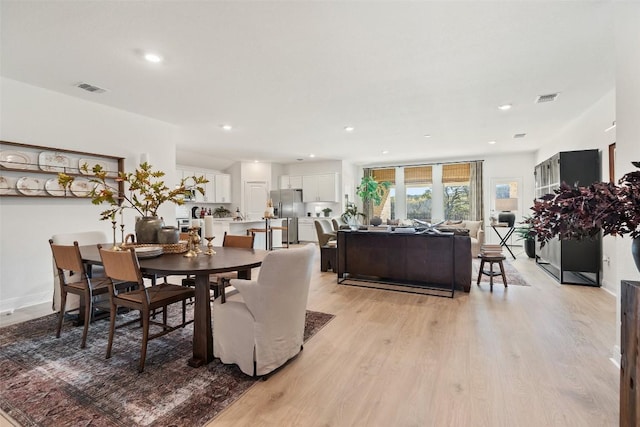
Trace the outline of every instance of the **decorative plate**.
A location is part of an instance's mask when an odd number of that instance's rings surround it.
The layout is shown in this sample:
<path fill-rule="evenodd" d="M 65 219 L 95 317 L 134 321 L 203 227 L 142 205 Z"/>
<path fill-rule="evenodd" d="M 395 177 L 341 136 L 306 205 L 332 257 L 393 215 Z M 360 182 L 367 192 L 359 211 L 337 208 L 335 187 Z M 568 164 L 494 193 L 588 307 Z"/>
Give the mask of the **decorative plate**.
<path fill-rule="evenodd" d="M 33 169 L 33 163 L 29 155 L 24 152 L 3 150 L 0 154 L 0 165 L 6 168 L 19 169 Z"/>
<path fill-rule="evenodd" d="M 51 151 L 44 151 L 39 154 L 38 160 L 40 169 L 44 171 L 55 172 L 61 172 L 68 171 L 72 160 L 68 157 L 59 153 Z"/>
<path fill-rule="evenodd" d="M 92 190 L 92 186 L 91 182 L 85 179 L 80 178 L 76 178 L 70 185 L 70 189 L 73 194 L 78 197 L 88 197 Z"/>
<path fill-rule="evenodd" d="M 146 247 L 137 247 L 134 249 L 136 254 L 138 258 L 150 258 L 162 255 L 163 251 L 163 248 L 159 246 L 150 246 Z"/>
<path fill-rule="evenodd" d="M 66 192 L 64 188 L 60 185 L 57 178 L 51 178 L 45 182 L 45 189 L 48 194 L 54 196 L 65 196 Z"/>
<path fill-rule="evenodd" d="M 43 186 L 42 182 L 38 179 L 30 177 L 21 177 L 16 184 L 17 189 L 21 194 L 29 196 L 42 194 L 42 190 Z"/>
<path fill-rule="evenodd" d="M 15 194 L 14 187 L 10 178 L 2 176 L 0 176 L 0 195 Z"/>

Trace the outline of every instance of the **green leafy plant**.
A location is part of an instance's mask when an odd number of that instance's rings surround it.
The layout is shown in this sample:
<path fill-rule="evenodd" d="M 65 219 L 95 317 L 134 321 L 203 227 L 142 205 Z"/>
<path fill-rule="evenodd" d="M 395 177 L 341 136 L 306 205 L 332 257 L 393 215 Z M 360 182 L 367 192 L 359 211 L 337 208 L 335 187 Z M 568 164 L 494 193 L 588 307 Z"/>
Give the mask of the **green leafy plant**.
<path fill-rule="evenodd" d="M 213 211 L 213 215 L 212 216 L 220 218 L 228 217 L 231 216 L 231 211 L 230 211 L 226 208 L 222 206 L 220 206 Z"/>
<path fill-rule="evenodd" d="M 522 222 L 520 222 L 518 226 L 514 228 L 513 234 L 519 237 L 515 240 L 535 240 L 536 233 L 531 224 L 531 216 L 524 216 Z"/>
<path fill-rule="evenodd" d="M 382 202 L 382 196 L 384 195 L 385 191 L 389 189 L 392 183 L 387 181 L 381 182 L 376 181 L 373 177 L 369 176 L 364 176 L 361 181 L 360 185 L 356 189 L 356 193 L 364 202 L 371 201 L 377 206 Z"/>
<path fill-rule="evenodd" d="M 115 183 L 122 182 L 128 184 L 128 192 L 120 193 L 118 187 L 113 184 L 113 179 L 107 176 L 107 172 L 98 164 L 94 165 L 90 172 L 94 175 L 88 180 L 95 185 L 89 194 L 94 205 L 106 203 L 111 207 L 101 213 L 101 220 L 114 219 L 117 212 L 127 208 L 135 209 L 141 216 L 157 216 L 157 210 L 164 202 L 171 202 L 181 206 L 184 202 L 184 196 L 192 189 L 204 194 L 204 189 L 201 185 L 209 182 L 203 176 L 184 177 L 175 188 L 169 188 L 162 179 L 166 173 L 159 171 L 154 171 L 149 163 L 143 162 L 135 171 L 130 173 L 120 172 L 115 179 Z M 58 173 L 58 182 L 64 189 L 69 189 L 76 177 L 62 173 Z M 85 163 L 79 169 L 89 175 L 89 165 Z M 187 188 L 186 183 L 187 179 L 195 184 Z"/>
<path fill-rule="evenodd" d="M 327 208 L 322 209 L 323 213 L 324 213 L 326 217 L 327 216 L 332 212 L 332 209 L 327 207 Z"/>
<path fill-rule="evenodd" d="M 341 217 L 344 221 L 348 223 L 353 219 L 357 221 L 359 216 L 363 218 L 366 216 L 363 213 L 359 212 L 356 204 L 352 202 L 347 202 L 343 213 Z"/>

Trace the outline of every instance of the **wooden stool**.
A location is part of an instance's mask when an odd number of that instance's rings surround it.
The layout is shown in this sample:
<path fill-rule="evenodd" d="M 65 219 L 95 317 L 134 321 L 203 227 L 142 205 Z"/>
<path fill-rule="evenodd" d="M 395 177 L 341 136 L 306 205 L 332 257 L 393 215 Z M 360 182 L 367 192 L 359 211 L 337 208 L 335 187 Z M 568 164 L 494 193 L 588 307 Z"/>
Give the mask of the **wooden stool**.
<path fill-rule="evenodd" d="M 251 228 L 247 229 L 246 234 L 249 235 L 257 233 L 266 233 L 265 238 L 265 249 L 268 250 L 272 250 L 272 237 L 271 228 Z"/>
<path fill-rule="evenodd" d="M 481 280 L 481 276 L 484 274 L 490 277 L 490 290 L 492 293 L 493 287 L 493 277 L 498 275 L 502 276 L 503 283 L 505 288 L 507 287 L 507 282 L 503 264 L 503 261 L 507 258 L 502 255 L 490 256 L 479 254 L 478 257 L 481 261 L 478 274 L 477 285 L 479 286 Z M 501 272 L 493 272 L 493 264 L 498 264 Z M 483 270 L 485 262 L 489 262 L 489 271 Z"/>

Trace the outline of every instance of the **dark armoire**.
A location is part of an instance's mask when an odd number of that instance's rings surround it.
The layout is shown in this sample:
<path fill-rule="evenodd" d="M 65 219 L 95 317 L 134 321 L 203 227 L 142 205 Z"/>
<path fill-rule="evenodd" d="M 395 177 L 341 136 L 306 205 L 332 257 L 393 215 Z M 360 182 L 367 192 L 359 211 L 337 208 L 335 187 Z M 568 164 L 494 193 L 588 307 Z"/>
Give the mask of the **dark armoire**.
<path fill-rule="evenodd" d="M 600 286 L 601 270 L 601 236 L 596 238 L 578 241 L 574 240 L 560 240 L 556 238 L 550 241 L 542 248 L 536 243 L 536 263 L 555 278 L 562 284 L 572 284 L 596 286 Z M 600 155 L 598 149 L 560 152 L 537 165 L 534 172 L 535 180 L 535 194 L 536 198 L 552 193 L 564 182 L 572 186 L 586 186 L 601 179 Z"/>

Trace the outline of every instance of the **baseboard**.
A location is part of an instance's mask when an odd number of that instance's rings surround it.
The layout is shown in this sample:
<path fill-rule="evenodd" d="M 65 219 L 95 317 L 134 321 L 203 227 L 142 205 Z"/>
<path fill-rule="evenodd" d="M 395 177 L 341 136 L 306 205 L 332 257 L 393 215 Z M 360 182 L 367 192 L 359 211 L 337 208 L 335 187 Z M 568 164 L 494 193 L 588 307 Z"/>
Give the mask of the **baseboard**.
<path fill-rule="evenodd" d="M 621 350 L 620 346 L 616 345 L 614 345 L 612 352 L 612 356 L 609 360 L 619 369 L 620 369 L 621 357 Z"/>
<path fill-rule="evenodd" d="M 51 292 L 43 292 L 41 293 L 22 296 L 14 298 L 4 299 L 0 300 L 0 314 L 12 313 L 16 310 L 27 307 L 42 304 L 47 302 L 52 303 L 52 296 Z"/>

